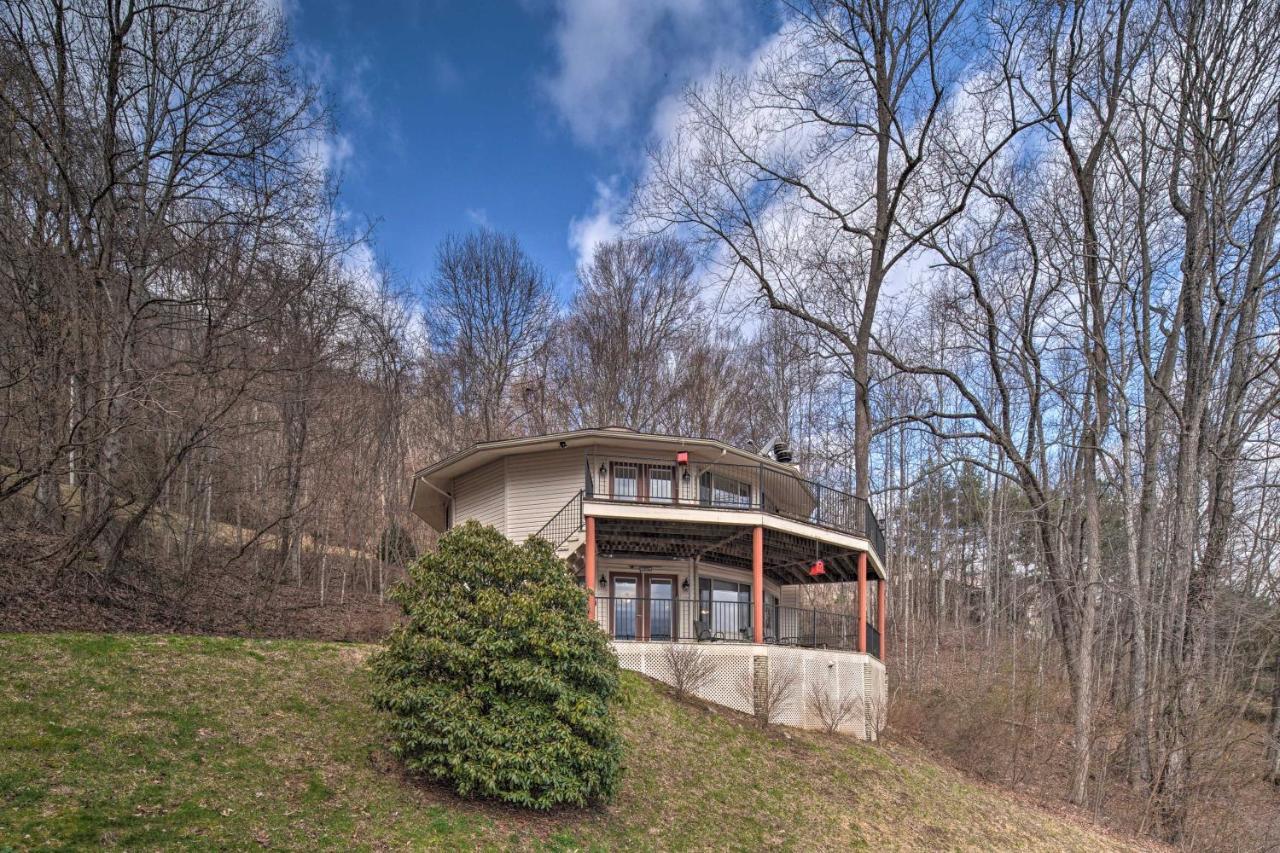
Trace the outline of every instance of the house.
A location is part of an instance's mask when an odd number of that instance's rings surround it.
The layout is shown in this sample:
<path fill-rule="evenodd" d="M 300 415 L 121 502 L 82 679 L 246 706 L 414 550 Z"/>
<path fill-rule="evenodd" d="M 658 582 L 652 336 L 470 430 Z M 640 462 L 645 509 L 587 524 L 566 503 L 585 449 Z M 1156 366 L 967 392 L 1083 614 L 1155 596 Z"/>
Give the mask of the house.
<path fill-rule="evenodd" d="M 886 573 L 884 536 L 866 500 L 803 477 L 782 444 L 763 455 L 708 439 L 649 434 L 611 427 L 480 443 L 416 472 L 411 500 L 414 513 L 438 532 L 471 518 L 492 526 L 517 542 L 536 534 L 550 543 L 590 593 L 589 614 L 609 634 L 622 666 L 671 683 L 680 658 L 668 651 L 673 645 L 712 662 L 711 675 L 695 692 L 705 700 L 798 727 L 819 727 L 836 715 L 839 729 L 872 739 L 882 726 L 886 695 L 884 638 Z M 816 606 L 815 600 L 834 601 L 834 583 L 848 584 L 850 607 Z"/>

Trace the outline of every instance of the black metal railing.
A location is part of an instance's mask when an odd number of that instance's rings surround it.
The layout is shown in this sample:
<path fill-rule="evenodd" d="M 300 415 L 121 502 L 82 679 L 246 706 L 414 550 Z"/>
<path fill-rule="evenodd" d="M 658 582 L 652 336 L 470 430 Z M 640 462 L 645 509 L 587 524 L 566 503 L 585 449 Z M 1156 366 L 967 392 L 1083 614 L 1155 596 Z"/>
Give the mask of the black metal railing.
<path fill-rule="evenodd" d="M 553 548 L 558 548 L 579 530 L 583 527 L 583 514 L 582 510 L 583 492 L 579 490 L 535 535 L 551 544 Z"/>
<path fill-rule="evenodd" d="M 588 454 L 585 459 L 584 493 L 588 499 L 722 509 L 760 510 L 794 520 L 868 538 L 881 560 L 885 559 L 885 539 L 882 528 L 868 501 L 853 494 L 764 465 L 693 461 L 682 465 L 672 460 Z"/>
<path fill-rule="evenodd" d="M 865 505 L 864 531 L 866 536 L 870 541 L 876 554 L 883 560 L 887 559 L 887 553 L 885 536 L 881 525 L 868 501 Z"/>
<path fill-rule="evenodd" d="M 711 601 L 703 599 L 648 598 L 625 596 L 596 596 L 595 621 L 616 640 L 667 642 L 729 642 L 750 643 L 754 641 L 754 620 L 751 601 Z M 779 605 L 765 605 L 763 639 L 766 644 L 851 651 L 858 649 L 857 618 L 851 614 Z M 868 652 L 879 656 L 879 632 L 868 623 Z"/>
<path fill-rule="evenodd" d="M 649 598 L 625 596 L 596 596 L 596 621 L 615 639 L 652 641 L 715 641 L 752 642 L 751 602 L 747 601 L 700 601 L 696 599 Z"/>

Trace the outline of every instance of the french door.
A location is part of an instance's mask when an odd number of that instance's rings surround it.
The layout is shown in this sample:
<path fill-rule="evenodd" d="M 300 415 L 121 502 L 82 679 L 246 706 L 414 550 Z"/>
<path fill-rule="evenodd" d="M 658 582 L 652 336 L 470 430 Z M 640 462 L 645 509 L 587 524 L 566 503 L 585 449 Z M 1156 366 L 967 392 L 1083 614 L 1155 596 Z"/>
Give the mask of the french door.
<path fill-rule="evenodd" d="M 678 619 L 676 595 L 677 579 L 672 575 L 613 572 L 611 576 L 612 592 L 611 628 L 614 639 L 670 641 L 678 637 Z"/>
<path fill-rule="evenodd" d="M 645 609 L 646 627 L 648 639 L 660 641 L 671 641 L 677 638 L 676 577 L 664 575 L 646 575 L 648 598 Z"/>

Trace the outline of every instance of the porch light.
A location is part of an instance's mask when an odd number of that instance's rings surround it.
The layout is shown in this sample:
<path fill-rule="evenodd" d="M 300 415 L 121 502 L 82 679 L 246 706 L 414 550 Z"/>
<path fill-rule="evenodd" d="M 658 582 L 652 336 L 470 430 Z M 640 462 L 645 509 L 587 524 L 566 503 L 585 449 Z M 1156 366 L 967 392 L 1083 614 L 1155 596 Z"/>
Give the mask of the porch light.
<path fill-rule="evenodd" d="M 603 588 L 607 587 L 607 574 L 602 573 L 599 578 L 598 585 Z"/>
<path fill-rule="evenodd" d="M 682 591 L 688 591 L 690 587 L 690 583 L 687 577 L 683 579 L 681 586 Z"/>
<path fill-rule="evenodd" d="M 607 472 L 607 468 L 604 462 L 600 464 L 599 471 L 599 475 L 602 479 L 606 476 Z"/>
<path fill-rule="evenodd" d="M 809 577 L 815 577 L 822 576 L 826 574 L 824 561 L 820 559 L 816 560 L 808 571 Z"/>

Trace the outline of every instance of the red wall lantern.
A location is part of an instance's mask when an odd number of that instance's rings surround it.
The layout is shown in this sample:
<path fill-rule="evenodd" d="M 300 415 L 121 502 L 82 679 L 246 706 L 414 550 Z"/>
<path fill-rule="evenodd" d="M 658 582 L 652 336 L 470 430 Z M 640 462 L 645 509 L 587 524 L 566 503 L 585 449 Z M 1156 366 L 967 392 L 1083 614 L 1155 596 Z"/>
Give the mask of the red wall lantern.
<path fill-rule="evenodd" d="M 816 577 L 826 575 L 824 560 L 818 559 L 811 567 L 808 573 L 810 577 Z"/>
<path fill-rule="evenodd" d="M 683 466 L 688 464 L 689 460 L 687 451 L 678 451 L 676 455 L 676 460 L 678 464 Z"/>

